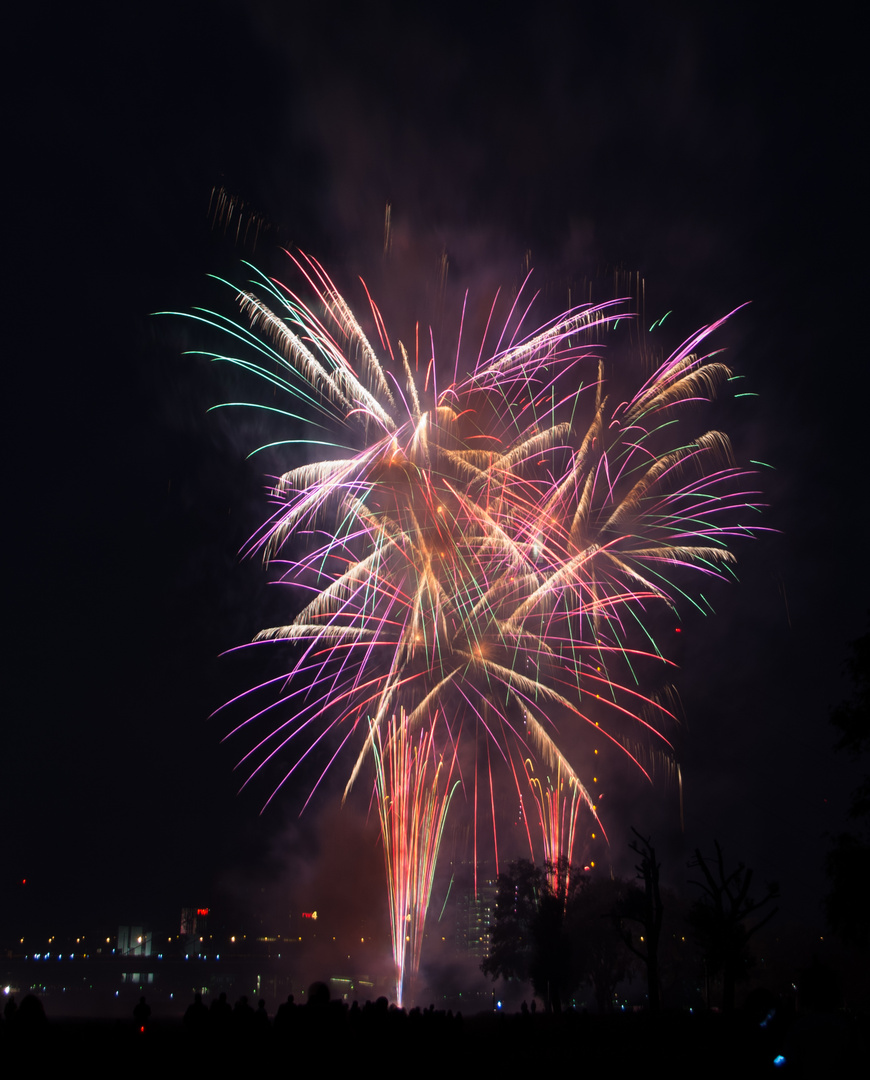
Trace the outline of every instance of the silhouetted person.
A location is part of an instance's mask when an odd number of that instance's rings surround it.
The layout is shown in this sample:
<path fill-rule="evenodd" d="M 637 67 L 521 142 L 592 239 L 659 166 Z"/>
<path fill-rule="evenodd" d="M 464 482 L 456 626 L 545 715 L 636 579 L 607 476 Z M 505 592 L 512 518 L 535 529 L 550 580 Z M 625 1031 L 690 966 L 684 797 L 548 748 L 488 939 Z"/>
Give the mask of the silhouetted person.
<path fill-rule="evenodd" d="M 27 1038 L 41 1034 L 49 1026 L 42 1002 L 39 998 L 32 994 L 28 994 L 23 998 L 19 1007 L 14 1011 L 10 1020 L 10 1029 L 16 1033 Z"/>
<path fill-rule="evenodd" d="M 274 1019 L 274 1030 L 283 1036 L 292 1031 L 295 1020 L 296 1007 L 294 1001 L 294 996 L 292 993 L 288 995 L 287 1001 L 283 1003 L 279 1006 Z"/>
<path fill-rule="evenodd" d="M 313 1040 L 325 1037 L 327 1030 L 332 1026 L 332 1022 L 335 1015 L 330 1007 L 330 993 L 327 983 L 318 981 L 311 984 L 308 989 L 307 1000 L 303 1015 L 304 1026 L 310 1033 Z"/>
<path fill-rule="evenodd" d="M 311 1008 L 321 1008 L 327 1006 L 330 1000 L 330 994 L 328 985 L 321 981 L 317 981 L 309 985 L 307 1005 Z"/>
<path fill-rule="evenodd" d="M 136 1026 L 139 1030 L 144 1032 L 150 1019 L 151 1014 L 151 1010 L 146 1001 L 145 997 L 143 995 L 138 1003 L 133 1010 L 133 1015 Z"/>
<path fill-rule="evenodd" d="M 252 1032 L 254 1025 L 254 1011 L 248 1002 L 247 995 L 242 995 L 233 1008 L 232 1018 L 234 1034 L 238 1037 L 246 1037 Z"/>
<path fill-rule="evenodd" d="M 209 1010 L 202 1001 L 202 996 L 200 992 L 196 992 L 193 1003 L 190 1004 L 184 1014 L 183 1024 L 186 1031 L 190 1033 L 199 1035 L 203 1033 L 207 1027 L 209 1022 Z"/>
<path fill-rule="evenodd" d="M 225 992 L 221 992 L 218 998 L 213 1000 L 209 1009 L 209 1016 L 210 1024 L 214 1031 L 224 1033 L 229 1029 L 232 1021 L 232 1008 L 227 1000 L 227 996 Z"/>
<path fill-rule="evenodd" d="M 271 1025 L 266 1008 L 266 1004 L 264 999 L 260 999 L 253 1018 L 253 1027 L 256 1032 L 258 1038 L 268 1037 L 271 1031 Z"/>

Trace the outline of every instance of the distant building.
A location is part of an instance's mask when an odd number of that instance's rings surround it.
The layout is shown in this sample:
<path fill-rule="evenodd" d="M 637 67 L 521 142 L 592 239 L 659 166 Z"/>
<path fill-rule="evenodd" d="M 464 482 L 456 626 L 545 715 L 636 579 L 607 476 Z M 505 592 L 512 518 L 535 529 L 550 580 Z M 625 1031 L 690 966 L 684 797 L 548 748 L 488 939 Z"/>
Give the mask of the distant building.
<path fill-rule="evenodd" d="M 478 877 L 476 895 L 472 884 L 462 891 L 457 908 L 457 918 L 456 945 L 459 950 L 470 954 L 481 961 L 489 954 L 491 935 L 491 927 L 493 920 L 497 890 L 496 879 Z"/>
<path fill-rule="evenodd" d="M 150 956 L 152 951 L 153 931 L 144 929 L 140 926 L 119 926 L 117 944 L 117 954 L 123 956 Z"/>
<path fill-rule="evenodd" d="M 207 936 L 209 907 L 184 907 L 181 913 L 180 935 L 190 938 L 204 938 Z"/>

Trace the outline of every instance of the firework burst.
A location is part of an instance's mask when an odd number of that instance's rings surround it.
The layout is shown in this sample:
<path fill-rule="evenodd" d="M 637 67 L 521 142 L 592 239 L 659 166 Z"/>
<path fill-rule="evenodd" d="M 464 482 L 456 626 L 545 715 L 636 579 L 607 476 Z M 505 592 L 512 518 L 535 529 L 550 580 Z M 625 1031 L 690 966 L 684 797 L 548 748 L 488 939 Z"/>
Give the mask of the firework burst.
<path fill-rule="evenodd" d="M 632 669 L 647 656 L 662 658 L 645 616 L 651 604 L 675 605 L 684 567 L 719 576 L 733 559 L 728 543 L 750 530 L 737 522 L 754 501 L 723 433 L 683 431 L 693 401 L 710 399 L 731 373 L 702 347 L 721 321 L 694 334 L 623 401 L 610 392 L 605 341 L 612 325 L 628 315 L 623 301 L 576 308 L 528 334 L 530 299 L 521 288 L 495 345 L 489 346 L 496 303 L 474 363 L 463 368 L 460 346 L 446 380 L 431 337 L 392 344 L 377 306 L 367 294 L 374 347 L 345 300 L 316 260 L 291 257 L 307 300 L 281 283 L 258 275 L 252 287 L 236 292 L 244 323 L 205 310 L 190 316 L 230 334 L 244 355 L 209 354 L 263 378 L 330 431 L 332 452 L 282 474 L 271 487 L 273 511 L 248 548 L 281 567 L 284 580 L 308 591 L 310 598 L 288 623 L 263 630 L 256 640 L 282 643 L 292 658 L 273 703 L 235 730 L 266 717 L 268 731 L 242 758 L 251 778 L 288 752 L 292 762 L 271 798 L 316 748 L 329 743 L 325 773 L 346 746 L 357 745 L 345 796 L 372 758 L 391 901 L 391 922 L 400 997 L 406 968 L 415 971 L 441 832 L 456 778 L 474 804 L 475 839 L 479 788 L 496 819 L 493 762 L 502 762 L 518 796 L 538 806 L 544 855 L 555 862 L 573 852 L 579 808 L 597 811 L 581 776 L 590 763 L 565 754 L 560 732 L 585 727 L 644 767 L 633 748 L 638 734 L 670 754 L 665 732 L 674 717 L 635 680 Z M 300 413 L 273 409 L 298 424 Z"/>

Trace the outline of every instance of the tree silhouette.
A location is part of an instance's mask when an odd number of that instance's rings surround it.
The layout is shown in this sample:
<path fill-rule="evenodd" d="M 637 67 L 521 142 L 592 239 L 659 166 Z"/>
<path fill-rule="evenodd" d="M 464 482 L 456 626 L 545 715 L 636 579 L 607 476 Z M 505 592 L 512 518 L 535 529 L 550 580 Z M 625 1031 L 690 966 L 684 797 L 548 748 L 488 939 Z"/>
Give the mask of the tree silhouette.
<path fill-rule="evenodd" d="M 507 872 L 498 876 L 498 888 L 489 956 L 481 963 L 481 971 L 494 977 L 514 978 L 531 983 L 535 993 L 544 1002 L 546 1010 L 560 1012 L 564 1002 L 576 989 L 582 978 L 582 967 L 571 939 L 570 927 L 576 918 L 576 910 L 586 878 L 564 858 L 557 863 L 538 867 L 525 859 L 511 864 Z"/>
<path fill-rule="evenodd" d="M 614 907 L 612 916 L 626 946 L 645 966 L 647 974 L 649 1008 L 652 1013 L 659 1013 L 661 1006 L 659 959 L 659 949 L 664 911 L 659 884 L 659 865 L 650 837 L 645 838 L 632 826 L 636 839 L 629 844 L 630 849 L 640 856 L 640 862 L 636 867 L 638 879 L 643 882 L 643 889 L 634 886 L 626 890 L 620 902 Z M 643 931 L 635 935 L 631 923 L 637 924 Z"/>
<path fill-rule="evenodd" d="M 588 882 L 581 893 L 569 924 L 569 931 L 576 957 L 584 978 L 593 988 L 599 1013 L 612 1011 L 615 990 L 618 984 L 632 975 L 634 964 L 631 953 L 626 946 L 625 937 L 620 924 L 614 917 L 615 912 L 624 910 L 631 896 L 640 892 L 636 885 L 619 878 L 595 877 Z"/>
<path fill-rule="evenodd" d="M 697 848 L 689 867 L 700 869 L 703 879 L 689 882 L 701 889 L 702 895 L 694 904 L 689 914 L 689 921 L 704 952 L 710 974 L 723 973 L 723 1012 L 733 1012 L 737 979 L 742 976 L 750 965 L 749 940 L 778 912 L 778 906 L 772 909 L 751 926 L 746 922 L 749 917 L 761 911 L 780 894 L 777 883 L 769 883 L 762 898 L 756 902 L 749 894 L 754 872 L 741 863 L 731 873 L 726 873 L 722 849 L 715 840 L 716 860 L 707 859 Z"/>

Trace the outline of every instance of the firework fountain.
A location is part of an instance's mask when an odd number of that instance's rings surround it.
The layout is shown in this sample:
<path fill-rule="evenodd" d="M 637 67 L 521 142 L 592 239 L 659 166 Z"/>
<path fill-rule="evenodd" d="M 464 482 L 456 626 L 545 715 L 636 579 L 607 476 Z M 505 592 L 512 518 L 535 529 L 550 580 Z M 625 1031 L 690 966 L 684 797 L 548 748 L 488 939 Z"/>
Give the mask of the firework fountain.
<path fill-rule="evenodd" d="M 396 980 L 396 1001 L 402 1005 L 406 986 L 406 974 L 413 978 L 419 967 L 426 917 L 443 829 L 452 796 L 459 782 L 453 780 L 456 749 L 447 761 L 435 751 L 435 722 L 413 731 L 401 713 L 385 726 L 372 726 L 372 751 L 375 762 L 375 780 L 390 906 L 390 922 Z"/>
<path fill-rule="evenodd" d="M 636 747 L 645 740 L 672 757 L 666 732 L 674 718 L 663 702 L 644 690 L 634 672 L 649 656 L 665 662 L 644 614 L 655 603 L 673 606 L 683 592 L 674 582 L 685 566 L 720 577 L 733 558 L 728 543 L 751 532 L 740 520 L 755 500 L 722 432 L 685 432 L 693 401 L 709 400 L 731 375 L 702 347 L 721 321 L 701 330 L 652 370 L 637 392 L 619 399 L 609 391 L 607 338 L 612 326 L 630 315 L 624 301 L 582 306 L 529 333 L 531 297 L 520 288 L 500 331 L 494 331 L 496 302 L 474 362 L 464 366 L 461 343 L 446 373 L 431 336 L 414 329 L 413 348 L 391 341 L 379 310 L 366 291 L 374 347 L 346 301 L 314 258 L 290 256 L 307 300 L 298 292 L 255 272 L 253 287 L 235 290 L 243 323 L 206 310 L 188 316 L 230 335 L 236 356 L 207 352 L 259 376 L 330 432 L 328 443 L 311 437 L 310 450 L 336 449 L 277 478 L 271 489 L 273 512 L 248 547 L 267 561 L 284 562 L 283 578 L 312 597 L 288 623 L 261 631 L 256 640 L 281 643 L 290 658 L 271 705 L 234 730 L 267 718 L 267 731 L 242 758 L 251 779 L 280 755 L 293 761 L 269 801 L 317 747 L 326 750 L 327 770 L 345 748 L 357 744 L 345 796 L 372 759 L 388 883 L 398 998 L 417 968 L 440 838 L 457 783 L 473 805 L 476 851 L 478 802 L 490 806 L 497 860 L 496 765 L 537 812 L 543 856 L 554 862 L 573 853 L 580 810 L 598 816 L 584 777 L 593 759 L 565 752 L 561 733 L 589 730 L 595 741 L 617 747 L 649 775 Z M 297 424 L 301 415 L 269 406 Z M 525 820 L 532 857 L 537 842 Z"/>
<path fill-rule="evenodd" d="M 555 868 L 563 859 L 570 863 L 573 859 L 578 817 L 583 801 L 580 788 L 574 776 L 563 777 L 561 763 L 557 763 L 555 775 L 542 778 L 534 775 L 534 762 L 530 758 L 525 761 L 528 782 L 541 825 L 544 862 Z"/>

